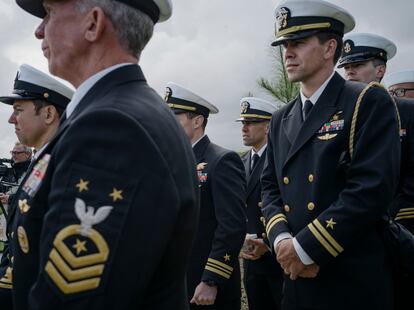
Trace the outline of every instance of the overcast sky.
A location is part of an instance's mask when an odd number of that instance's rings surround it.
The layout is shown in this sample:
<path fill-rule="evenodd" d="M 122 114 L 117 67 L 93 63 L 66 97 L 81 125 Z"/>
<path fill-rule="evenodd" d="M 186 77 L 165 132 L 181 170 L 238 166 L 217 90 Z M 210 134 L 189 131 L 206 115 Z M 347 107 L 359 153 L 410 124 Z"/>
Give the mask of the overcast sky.
<path fill-rule="evenodd" d="M 240 135 L 240 124 L 233 121 L 240 115 L 239 100 L 250 92 L 259 97 L 271 99 L 264 94 L 257 85 L 257 80 L 261 77 L 272 77 L 272 50 L 269 46 L 273 39 L 274 27 L 274 10 L 279 0 L 173 0 L 174 12 L 171 20 L 156 26 L 154 37 L 146 48 L 140 62 L 149 84 L 163 97 L 166 82 L 173 81 L 193 91 L 214 104 L 220 109 L 220 113 L 210 117 L 207 132 L 213 141 L 225 147 L 238 150 L 243 148 Z M 387 37 L 396 43 L 398 48 L 397 55 L 388 62 L 388 73 L 405 69 L 414 69 L 412 58 L 414 43 L 412 32 L 412 21 L 414 9 L 414 1 L 396 0 L 391 3 L 389 0 L 332 0 L 331 2 L 345 8 L 355 17 L 357 25 L 354 31 L 375 33 Z M 0 41 L 2 45 L 0 51 L 0 95 L 5 95 L 11 92 L 17 69 L 23 63 L 27 63 L 47 73 L 47 63 L 40 50 L 40 41 L 34 38 L 33 32 L 40 20 L 24 12 L 11 0 L 0 0 Z M 6 122 L 12 110 L 10 106 L 0 104 L 0 157 L 9 157 L 9 152 L 16 140 L 13 127 Z"/>

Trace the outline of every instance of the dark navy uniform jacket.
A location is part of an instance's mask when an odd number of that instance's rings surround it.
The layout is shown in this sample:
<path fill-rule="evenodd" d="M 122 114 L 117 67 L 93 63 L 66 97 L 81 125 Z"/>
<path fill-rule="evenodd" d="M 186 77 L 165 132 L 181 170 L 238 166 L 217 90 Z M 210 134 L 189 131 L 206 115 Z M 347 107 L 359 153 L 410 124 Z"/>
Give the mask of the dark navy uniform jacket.
<path fill-rule="evenodd" d="M 285 299 L 300 306 L 315 309 L 392 309 L 391 267 L 386 259 L 385 250 L 377 225 L 381 217 L 390 206 L 399 180 L 400 146 L 396 108 L 386 90 L 376 87 L 368 90 L 362 100 L 356 125 L 353 158 L 349 157 L 349 140 L 352 117 L 358 97 L 365 85 L 354 82 L 347 82 L 336 73 L 330 81 L 303 124 L 301 114 L 302 103 L 300 97 L 274 113 L 270 127 L 267 157 L 268 161 L 262 176 L 263 196 L 263 211 L 265 215 L 268 236 L 272 245 L 279 233 L 290 232 L 314 262 L 321 267 L 316 278 L 310 279 L 299 278 L 295 282 L 285 277 Z"/>
<path fill-rule="evenodd" d="M 260 179 L 263 169 L 266 157 L 266 150 L 262 155 L 250 174 L 251 160 L 251 150 L 242 156 L 242 160 L 244 164 L 247 182 L 246 200 L 247 210 L 247 217 L 248 221 L 247 226 L 247 233 L 252 234 L 256 234 L 258 238 L 263 238 L 262 234 L 265 233 L 265 228 L 264 224 L 265 220 L 262 213 L 262 203 Z M 280 275 L 282 278 L 282 271 L 274 256 L 270 252 L 266 252 L 262 257 L 257 260 L 244 262 L 248 264 L 248 272 L 252 272 L 256 274 L 265 274 L 269 276 L 275 276 Z"/>
<path fill-rule="evenodd" d="M 214 281 L 218 287 L 218 293 L 215 305 L 219 305 L 231 300 L 240 299 L 241 294 L 240 287 L 240 270 L 238 258 L 246 234 L 245 183 L 244 167 L 238 154 L 211 143 L 208 136 L 204 136 L 193 148 L 197 163 L 197 167 L 200 185 L 201 200 L 199 226 L 191 256 L 187 278 L 189 299 L 193 296 L 196 286 L 202 281 Z"/>
<path fill-rule="evenodd" d="M 139 66 L 127 65 L 110 72 L 95 84 L 80 102 L 70 117 L 61 124 L 57 134 L 28 173 L 19 190 L 11 244 L 13 260 L 13 298 L 15 309 L 89 309 L 189 309 L 185 283 L 185 272 L 197 224 L 194 220 L 198 215 L 198 187 L 193 153 L 184 132 L 162 100 L 147 84 Z"/>
<path fill-rule="evenodd" d="M 401 138 L 401 170 L 400 181 L 396 197 L 392 205 L 391 212 L 395 219 L 406 227 L 414 234 L 414 100 L 406 98 L 395 98 L 399 110 L 401 121 L 401 130 L 400 134 Z"/>

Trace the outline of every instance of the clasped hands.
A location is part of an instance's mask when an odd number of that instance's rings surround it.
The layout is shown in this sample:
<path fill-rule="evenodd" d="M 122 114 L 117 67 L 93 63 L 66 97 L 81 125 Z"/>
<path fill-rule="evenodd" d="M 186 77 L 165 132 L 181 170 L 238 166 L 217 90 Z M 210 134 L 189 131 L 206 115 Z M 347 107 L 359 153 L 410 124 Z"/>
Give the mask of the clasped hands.
<path fill-rule="evenodd" d="M 315 264 L 307 265 L 303 264 L 296 252 L 293 243 L 293 239 L 282 239 L 275 247 L 275 251 L 277 255 L 276 259 L 280 264 L 285 273 L 285 274 L 289 275 L 291 280 L 295 280 L 299 277 L 308 278 L 312 278 L 316 277 L 319 271 L 319 266 Z"/>

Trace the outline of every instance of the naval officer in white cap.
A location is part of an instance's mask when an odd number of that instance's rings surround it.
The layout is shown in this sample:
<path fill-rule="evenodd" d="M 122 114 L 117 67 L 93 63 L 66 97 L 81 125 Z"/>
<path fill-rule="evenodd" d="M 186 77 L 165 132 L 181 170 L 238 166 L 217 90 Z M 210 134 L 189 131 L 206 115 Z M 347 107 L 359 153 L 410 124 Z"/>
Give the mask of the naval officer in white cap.
<path fill-rule="evenodd" d="M 27 146 L 33 147 L 38 152 L 45 147 L 55 134 L 59 125 L 59 119 L 73 95 L 73 90 L 63 84 L 50 76 L 27 64 L 24 64 L 20 66 L 15 79 L 12 94 L 0 96 L 0 102 L 13 106 L 13 111 L 9 119 L 9 123 L 14 125 L 16 134 L 20 142 Z M 0 265 L 0 301 L 1 307 L 7 308 L 8 303 L 11 308 L 11 302 L 13 285 L 11 278 L 13 271 L 12 257 L 14 257 L 14 251 L 13 247 L 15 240 L 12 239 L 16 236 L 12 232 L 15 219 L 19 214 L 18 209 L 18 203 L 21 190 L 16 193 L 16 199 L 11 198 L 15 195 L 9 195 L 8 200 L 13 203 L 9 208 L 7 223 L 7 233 L 8 241 L 6 245 L 5 252 Z M 33 167 L 29 168 L 28 174 Z"/>
<path fill-rule="evenodd" d="M 191 309 L 203 309 L 208 305 L 207 309 L 226 310 L 239 310 L 241 293 L 240 280 L 240 270 L 238 257 L 246 232 L 245 187 L 245 177 L 243 164 L 238 154 L 234 152 L 223 148 L 211 142 L 205 131 L 209 115 L 218 113 L 218 109 L 202 97 L 175 83 L 171 82 L 166 85 L 165 101 L 175 114 L 185 131 L 192 145 L 197 164 L 197 172 L 199 179 L 200 199 L 201 203 L 199 219 L 195 218 L 192 220 L 199 223 L 187 273 L 187 286 L 191 305 Z"/>
<path fill-rule="evenodd" d="M 144 48 L 151 38 L 156 23 L 167 20 L 172 14 L 171 0 L 16 0 L 17 4 L 32 15 L 42 18 L 34 34 L 39 39 L 51 73 L 70 82 L 76 89 L 57 133 L 35 161 L 33 172 L 27 178 L 14 234 L 16 238 L 13 265 L 13 300 L 15 309 L 79 309 L 189 309 L 185 281 L 185 274 L 196 227 L 193 219 L 197 217 L 199 208 L 194 158 L 187 138 L 160 96 L 148 85 L 138 62 Z"/>
<path fill-rule="evenodd" d="M 384 83 L 391 95 L 398 97 L 414 98 L 414 70 L 406 70 L 404 71 L 400 71 L 387 75 L 384 80 Z"/>
<path fill-rule="evenodd" d="M 385 75 L 387 62 L 395 56 L 397 49 L 396 45 L 393 42 L 386 38 L 375 34 L 365 33 L 350 33 L 344 37 L 343 47 L 339 63 L 338 68 L 344 68 L 346 77 L 346 79 L 365 83 L 369 83 L 373 81 L 380 82 Z"/>
<path fill-rule="evenodd" d="M 280 3 L 276 9 L 276 39 L 273 45 L 283 45 L 285 65 L 289 80 L 293 82 L 300 82 L 300 96 L 273 114 L 268 138 L 267 159 L 262 177 L 263 205 L 267 235 L 277 255 L 277 259 L 286 273 L 282 309 L 333 309 L 337 310 L 360 309 L 392 309 L 392 288 L 391 267 L 386 259 L 385 249 L 377 225 L 391 203 L 398 183 L 399 171 L 400 145 L 396 109 L 386 90 L 379 87 L 369 87 L 362 93 L 366 85 L 345 81 L 334 69 L 341 52 L 343 35 L 354 28 L 354 18 L 344 9 L 325 1 L 317 0 L 287 0 Z M 359 109 L 356 122 L 352 122 L 357 100 Z M 383 140 L 378 144 L 378 135 Z"/>
<path fill-rule="evenodd" d="M 0 101 L 13 106 L 14 111 L 9 118 L 9 122 L 15 126 L 15 132 L 20 142 L 33 148 L 38 151 L 48 143 L 56 132 L 59 124 L 59 119 L 73 95 L 74 91 L 60 82 L 48 75 L 27 64 L 20 65 L 14 84 L 13 94 L 6 96 L 0 96 Z"/>
<path fill-rule="evenodd" d="M 240 118 L 236 120 L 242 123 L 242 132 L 243 145 L 251 147 L 249 151 L 242 155 L 242 160 L 244 164 L 247 182 L 246 202 L 247 208 L 247 232 L 244 245 L 241 252 L 241 256 L 244 260 L 243 266 L 244 268 L 244 282 L 248 300 L 249 310 L 256 310 L 280 309 L 280 305 L 282 296 L 282 289 L 283 277 L 282 270 L 269 249 L 268 241 L 265 234 L 264 223 L 264 219 L 261 209 L 262 204 L 261 199 L 261 189 L 260 178 L 266 158 L 267 136 L 272 115 L 276 110 L 276 104 L 256 97 L 245 97 L 240 100 Z"/>
<path fill-rule="evenodd" d="M 363 33 L 351 33 L 344 38 L 344 45 L 339 67 L 344 67 L 346 75 L 346 79 L 365 83 L 376 82 L 380 82 L 386 72 L 386 66 L 387 60 L 391 59 L 396 53 L 397 48 L 394 43 L 387 39 L 378 35 Z M 414 220 L 411 215 L 412 208 L 414 205 L 414 181 L 412 177 L 414 173 L 414 125 L 412 121 L 414 118 L 414 99 L 401 98 L 397 96 L 395 99 L 399 112 L 401 124 L 400 136 L 401 142 L 400 179 L 396 193 L 392 204 L 390 208 L 390 215 L 412 232 L 414 233 Z M 405 309 L 406 305 L 411 303 L 410 297 L 410 293 L 412 286 L 412 280 L 397 273 L 394 276 L 394 290 L 395 294 L 394 299 L 395 303 L 394 310 Z"/>

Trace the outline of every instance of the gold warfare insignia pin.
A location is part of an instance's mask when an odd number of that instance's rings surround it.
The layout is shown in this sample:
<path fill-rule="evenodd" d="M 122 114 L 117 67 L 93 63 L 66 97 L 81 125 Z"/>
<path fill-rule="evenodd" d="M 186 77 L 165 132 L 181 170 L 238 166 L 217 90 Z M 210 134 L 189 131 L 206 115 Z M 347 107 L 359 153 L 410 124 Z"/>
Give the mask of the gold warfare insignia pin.
<path fill-rule="evenodd" d="M 45 267 L 46 272 L 58 288 L 65 294 L 72 294 L 92 290 L 99 287 L 101 279 L 110 250 L 107 243 L 101 234 L 96 230 L 91 227 L 104 221 L 109 215 L 113 208 L 112 206 L 103 206 L 96 208 L 89 206 L 80 198 L 76 198 L 74 207 L 76 215 L 80 221 L 80 225 L 70 225 L 62 229 L 56 236 L 53 243 L 53 248 L 50 253 L 48 261 Z"/>
<path fill-rule="evenodd" d="M 172 95 L 172 91 L 170 87 L 166 87 L 165 92 L 165 94 L 164 98 L 165 102 L 168 102 Z"/>
<path fill-rule="evenodd" d="M 250 106 L 249 102 L 245 101 L 243 103 L 242 101 L 241 108 L 241 114 L 246 114 L 248 110 L 250 107 Z"/>
<path fill-rule="evenodd" d="M 326 141 L 334 138 L 337 136 L 337 133 L 333 134 L 326 133 L 326 134 L 318 136 L 317 138 L 320 140 Z"/>
<path fill-rule="evenodd" d="M 26 254 L 29 253 L 29 243 L 27 235 L 25 230 L 23 226 L 19 226 L 17 230 L 18 237 L 18 241 L 22 252 Z"/>
<path fill-rule="evenodd" d="M 275 24 L 277 33 L 279 30 L 286 28 L 288 23 L 288 19 L 290 18 L 290 11 L 287 7 L 284 7 L 280 8 L 276 15 L 276 24 Z"/>

